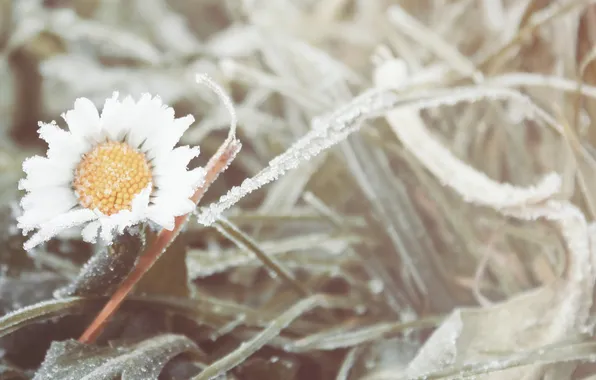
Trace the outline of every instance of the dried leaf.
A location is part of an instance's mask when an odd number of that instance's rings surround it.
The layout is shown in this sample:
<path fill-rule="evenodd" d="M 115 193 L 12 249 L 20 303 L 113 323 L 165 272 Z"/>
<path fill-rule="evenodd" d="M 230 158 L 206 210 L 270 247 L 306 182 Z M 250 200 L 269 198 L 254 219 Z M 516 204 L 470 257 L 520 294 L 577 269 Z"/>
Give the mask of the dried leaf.
<path fill-rule="evenodd" d="M 497 352 L 511 352 L 533 349 L 570 339 L 576 339 L 589 330 L 588 315 L 592 300 L 592 290 L 596 278 L 591 266 L 594 253 L 594 229 L 589 229 L 584 216 L 576 207 L 567 202 L 552 199 L 559 189 L 560 179 L 555 175 L 548 176 L 536 187 L 524 188 L 498 183 L 461 161 L 432 137 L 416 110 L 396 109 L 387 113 L 386 117 L 393 130 L 408 149 L 443 183 L 454 189 L 468 202 L 490 207 L 506 215 L 525 220 L 545 218 L 553 222 L 560 230 L 566 242 L 569 256 L 566 276 L 552 284 L 515 297 L 487 309 L 456 310 L 429 339 L 403 373 L 395 373 L 394 379 L 423 377 L 446 366 L 457 366 L 472 362 L 498 358 Z M 538 379 L 546 371 L 555 378 L 561 379 L 568 376 L 574 366 L 562 366 L 546 368 L 539 364 L 510 370 L 505 373 L 487 373 L 481 378 L 517 378 Z M 383 67 L 384 72 L 378 72 L 377 83 L 400 85 L 405 80 L 405 71 L 392 62 Z"/>

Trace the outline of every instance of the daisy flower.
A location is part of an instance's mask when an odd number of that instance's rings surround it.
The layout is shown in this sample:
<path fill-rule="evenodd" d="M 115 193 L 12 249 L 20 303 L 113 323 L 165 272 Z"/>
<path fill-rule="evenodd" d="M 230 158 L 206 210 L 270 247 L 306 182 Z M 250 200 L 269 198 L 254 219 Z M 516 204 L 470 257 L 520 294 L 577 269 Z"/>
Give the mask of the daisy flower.
<path fill-rule="evenodd" d="M 204 181 L 204 169 L 187 170 L 188 162 L 199 154 L 199 147 L 175 147 L 182 135 L 195 120 L 191 115 L 175 119 L 173 108 L 163 105 L 160 98 L 144 95 L 137 101 L 130 97 L 118 101 L 118 94 L 106 100 L 101 115 L 90 100 L 83 98 L 76 99 L 73 109 L 62 115 L 68 127 L 68 131 L 58 127 L 55 123 L 40 123 L 39 136 L 49 144 L 46 156 L 35 156 L 25 160 L 22 167 L 27 176 L 19 182 L 19 188 L 27 191 L 21 202 L 23 213 L 18 219 L 18 226 L 25 233 L 36 230 L 35 234 L 23 245 L 27 251 L 65 230 L 74 227 L 83 227 L 81 233 L 84 241 L 95 242 L 98 235 L 108 244 L 127 227 L 150 221 L 167 230 L 174 229 L 175 217 L 189 213 L 196 206 L 189 198 Z"/>

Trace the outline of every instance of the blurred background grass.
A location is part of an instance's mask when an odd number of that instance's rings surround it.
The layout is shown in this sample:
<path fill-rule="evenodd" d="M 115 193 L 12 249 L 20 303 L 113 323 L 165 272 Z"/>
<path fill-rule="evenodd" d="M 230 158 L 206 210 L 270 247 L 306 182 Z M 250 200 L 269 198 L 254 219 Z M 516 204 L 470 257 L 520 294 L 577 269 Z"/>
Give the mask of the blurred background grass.
<path fill-rule="evenodd" d="M 594 54 L 596 8 L 589 1 L 513 0 L 298 0 L 129 0 L 0 0 L 0 203 L 2 207 L 2 304 L 4 312 L 52 297 L 52 291 L 73 279 L 86 259 L 98 249 L 80 242 L 75 234 L 56 239 L 37 252 L 25 253 L 14 221 L 23 158 L 46 150 L 37 137 L 37 122 L 55 120 L 82 95 L 99 105 L 114 92 L 137 95 L 143 92 L 158 94 L 181 115 L 192 113 L 197 120 L 181 143 L 201 146 L 201 157 L 194 165 L 203 165 L 227 134 L 228 116 L 216 97 L 193 82 L 195 73 L 207 72 L 233 96 L 240 122 L 239 136 L 244 148 L 232 166 L 207 194 L 205 204 L 214 201 L 230 187 L 251 176 L 311 129 L 310 120 L 339 106 L 372 85 L 373 61 L 384 51 L 405 61 L 413 74 L 429 78 L 419 87 L 430 91 L 477 83 L 476 73 L 496 86 L 516 87 L 566 127 L 564 136 L 522 117 L 517 105 L 489 100 L 420 112 L 433 134 L 459 158 L 496 180 L 526 187 L 551 170 L 564 177 L 562 196 L 577 205 L 591 222 L 596 214 L 593 182 L 596 103 L 578 91 L 596 81 Z M 230 372 L 230 378 L 247 379 L 399 379 L 398 371 L 416 354 L 442 316 L 460 306 L 485 306 L 552 282 L 564 272 L 567 253 L 560 235 L 550 224 L 541 221 L 523 222 L 506 218 L 492 210 L 471 205 L 436 180 L 399 141 L 385 122 L 377 119 L 339 145 L 251 195 L 226 214 L 232 224 L 242 230 L 237 239 L 254 239 L 254 249 L 239 248 L 216 231 L 191 222 L 177 253 L 169 256 L 136 292 L 149 297 L 124 309 L 102 340 L 135 339 L 173 331 L 190 337 L 202 350 L 203 356 L 179 359 L 162 374 L 162 378 L 189 378 L 263 329 L 277 315 L 306 297 L 256 258 L 255 250 L 273 258 L 296 278 L 307 294 L 326 294 L 335 301 L 315 302 L 328 311 L 310 311 Z M 98 305 L 89 305 L 62 319 L 25 327 L 3 344 L 5 367 L 27 379 L 36 371 L 51 341 L 75 337 Z M 596 373 L 592 364 L 582 364 L 573 377 L 582 378 Z M 573 89 L 565 91 L 537 74 L 557 78 Z M 164 308 L 155 314 L 156 303 Z"/>

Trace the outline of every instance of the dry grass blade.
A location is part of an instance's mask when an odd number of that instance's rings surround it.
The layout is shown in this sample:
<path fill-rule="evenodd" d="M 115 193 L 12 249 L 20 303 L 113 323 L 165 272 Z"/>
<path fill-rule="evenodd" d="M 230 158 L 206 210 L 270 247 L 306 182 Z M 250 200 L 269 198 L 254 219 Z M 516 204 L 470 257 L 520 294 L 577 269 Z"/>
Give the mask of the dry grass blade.
<path fill-rule="evenodd" d="M 310 295 L 310 291 L 303 286 L 293 275 L 290 271 L 285 268 L 272 257 L 267 254 L 264 250 L 259 247 L 259 244 L 225 218 L 220 217 L 215 224 L 215 227 L 220 233 L 233 242 L 239 247 L 253 253 L 257 258 L 263 262 L 265 266 L 284 281 L 288 283 L 296 292 L 299 296 L 306 296 Z"/>
<path fill-rule="evenodd" d="M 253 338 L 243 343 L 234 351 L 222 358 L 211 364 L 192 380 L 206 380 L 213 379 L 224 374 L 239 364 L 266 344 L 271 340 L 278 336 L 280 332 L 290 324 L 297 318 L 309 311 L 315 308 L 320 307 L 326 308 L 346 306 L 345 303 L 339 302 L 331 297 L 322 295 L 313 295 L 298 302 L 276 318 L 271 321 L 267 327 Z"/>
<path fill-rule="evenodd" d="M 378 0 L 288 0 L 260 1 L 178 0 L 0 0 L 0 277 L 0 377 L 93 377 L 93 367 L 108 377 L 131 353 L 132 367 L 114 376 L 164 379 L 367 380 L 394 379 L 570 380 L 594 378 L 594 285 L 596 281 L 596 47 L 596 0 Z M 49 215 L 85 209 L 71 169 L 100 141 L 87 132 L 96 127 L 95 113 L 62 120 L 59 115 L 82 101 L 97 108 L 104 129 L 123 127 L 151 168 L 147 224 L 131 226 L 136 240 L 115 255 L 102 255 L 103 243 L 87 243 L 94 228 L 42 232 L 43 243 L 25 253 L 22 220 L 67 227 Z M 161 98 L 163 119 L 144 107 L 104 120 L 102 105 L 114 92 L 136 99 L 147 93 Z M 23 167 L 24 158 L 43 154 L 57 165 L 30 182 L 31 161 Z M 177 126 L 166 127 L 168 114 L 191 115 L 197 122 L 179 136 Z M 172 156 L 163 159 L 148 146 L 174 143 Z M 166 352 L 172 334 L 180 338 L 176 359 Z M 209 174 L 203 188 L 190 190 L 206 167 Z M 22 195 L 17 184 L 24 171 L 31 187 Z M 127 241 L 120 229 L 109 250 Z M 108 180 L 105 197 L 122 186 Z M 78 342 L 73 342 L 92 317 L 97 317 Z M 87 137 L 61 144 L 63 135 Z M 37 133 L 38 121 L 55 125 Z M 100 221 L 106 244 L 111 240 Z M 157 359 L 151 351 L 164 347 Z"/>
<path fill-rule="evenodd" d="M 578 336 L 586 330 L 595 277 L 591 267 L 591 235 L 583 215 L 577 208 L 565 201 L 559 201 L 551 199 L 559 190 L 560 178 L 553 174 L 544 178 L 536 187 L 524 188 L 496 182 L 458 159 L 431 135 L 416 111 L 396 109 L 387 113 L 387 120 L 406 147 L 443 183 L 453 188 L 468 202 L 490 207 L 510 216 L 527 220 L 534 220 L 541 217 L 553 221 L 559 228 L 566 242 L 569 256 L 565 279 L 483 310 L 456 311 L 433 335 L 411 363 L 407 371 L 407 377 L 426 376 L 431 368 L 439 369 L 443 365 L 440 358 L 452 357 L 447 361 L 456 364 L 484 357 L 478 345 L 500 350 L 515 349 L 518 345 L 519 334 L 524 334 L 523 347 L 530 349 L 560 342 L 570 336 Z M 540 364 L 514 370 L 508 376 L 532 376 L 545 370 Z M 485 330 L 494 323 L 500 314 L 508 315 L 511 324 L 502 327 L 503 331 L 492 333 Z M 550 327 L 545 332 L 519 326 L 526 319 L 537 319 Z M 568 368 L 551 368 L 552 373 L 561 376 L 568 372 Z M 399 79 L 400 72 L 392 72 L 392 79 Z M 533 306 L 522 310 L 521 304 Z M 551 309 L 549 314 L 544 315 L 545 309 Z"/>
<path fill-rule="evenodd" d="M 358 346 L 364 343 L 372 343 L 399 333 L 409 330 L 423 329 L 437 326 L 444 319 L 440 317 L 427 317 L 410 322 L 398 323 L 385 323 L 353 329 L 341 327 L 302 338 L 301 339 L 285 345 L 283 349 L 293 352 L 307 352 L 317 350 L 333 350 Z"/>
<path fill-rule="evenodd" d="M 259 242 L 259 246 L 266 255 L 287 265 L 293 262 L 301 266 L 307 266 L 313 255 L 288 255 L 294 251 L 302 253 L 310 250 L 323 251 L 326 255 L 320 255 L 320 262 L 335 266 L 339 265 L 343 262 L 354 260 L 353 256 L 344 253 L 350 245 L 362 243 L 366 240 L 356 235 L 350 234 L 333 235 L 315 233 L 305 234 L 296 238 L 278 239 Z M 189 251 L 187 261 L 189 273 L 192 277 L 199 278 L 205 277 L 243 266 L 251 266 L 260 265 L 259 260 L 252 251 L 248 251 L 244 249 L 226 249 L 220 251 L 197 249 Z M 302 256 L 303 260 L 299 261 Z"/>

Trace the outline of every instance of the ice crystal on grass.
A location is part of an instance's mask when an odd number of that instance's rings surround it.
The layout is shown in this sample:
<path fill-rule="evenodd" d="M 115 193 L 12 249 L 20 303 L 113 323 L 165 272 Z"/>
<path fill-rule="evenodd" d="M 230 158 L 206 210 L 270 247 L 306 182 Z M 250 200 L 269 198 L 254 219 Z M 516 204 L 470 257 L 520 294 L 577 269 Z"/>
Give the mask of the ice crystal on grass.
<path fill-rule="evenodd" d="M 591 265 L 593 254 L 590 242 L 595 238 L 590 235 L 585 217 L 577 208 L 566 201 L 552 199 L 560 189 L 561 179 L 556 173 L 546 177 L 535 187 L 523 188 L 507 184 L 500 184 L 460 161 L 432 137 L 416 110 L 407 109 L 387 111 L 386 117 L 393 130 L 404 144 L 440 182 L 455 189 L 466 201 L 493 208 L 509 216 L 533 221 L 541 217 L 553 221 L 559 228 L 569 251 L 567 277 L 556 283 L 482 310 L 456 310 L 431 337 L 404 372 L 405 377 L 427 376 L 434 371 L 491 358 L 482 352 L 493 350 L 497 352 L 528 350 L 565 341 L 571 336 L 579 336 L 588 330 L 588 312 L 592 302 L 592 291 L 596 277 Z M 506 375 L 501 373 L 487 374 L 482 378 L 523 377 L 544 371 L 540 365 L 508 370 Z M 388 78 L 379 77 L 379 81 L 386 80 L 397 80 L 395 85 L 399 86 L 405 77 L 393 74 Z M 551 373 L 561 373 L 559 368 L 550 368 Z M 495 329 L 505 318 L 509 323 Z"/>
<path fill-rule="evenodd" d="M 42 365 L 35 375 L 34 380 L 55 380 L 106 379 L 121 376 L 122 379 L 137 380 L 157 380 L 163 368 L 173 357 L 185 352 L 190 352 L 198 350 L 197 346 L 189 339 L 183 336 L 169 335 L 160 335 L 136 344 L 107 347 L 96 347 L 84 345 L 75 341 L 55 342 L 50 349 Z"/>
<path fill-rule="evenodd" d="M 595 6 L 592 1 L 396 1 L 290 0 L 262 1 L 176 0 L 0 0 L 0 204 L 16 204 L 23 195 L 21 214 L 0 216 L 0 267 L 7 308 L 26 306 L 0 318 L 0 376 L 117 377 L 264 379 L 359 380 L 445 378 L 546 378 L 565 380 L 593 377 L 593 296 L 596 202 L 596 128 Z M 116 288 L 108 306 L 123 302 L 100 336 L 102 319 L 81 341 L 91 342 L 97 335 L 97 345 L 78 345 L 73 340 Z M 37 121 L 58 119 L 71 105 L 64 125 L 44 124 L 38 132 Z M 16 224 L 32 233 L 25 253 Z M 173 361 L 165 348 L 171 339 L 181 344 Z M 113 240 L 109 248 L 81 241 Z M 130 97 L 110 98 L 115 91 Z M 149 221 L 132 230 L 125 226 Z M 18 178 L 26 194 L 18 194 Z M 169 159 L 157 159 L 167 149 Z M 205 348 L 204 356 L 192 344 Z"/>
<path fill-rule="evenodd" d="M 246 195 L 275 180 L 288 171 L 294 169 L 303 162 L 308 160 L 330 147 L 345 139 L 349 134 L 358 130 L 367 118 L 374 118 L 391 107 L 395 102 L 395 97 L 390 93 L 371 91 L 364 94 L 326 116 L 313 120 L 312 129 L 309 133 L 300 139 L 282 154 L 272 159 L 267 167 L 252 177 L 244 180 L 241 185 L 232 188 L 216 202 L 199 211 L 197 217 L 200 223 L 207 225 L 211 225 L 218 219 L 222 212 L 231 207 Z"/>

